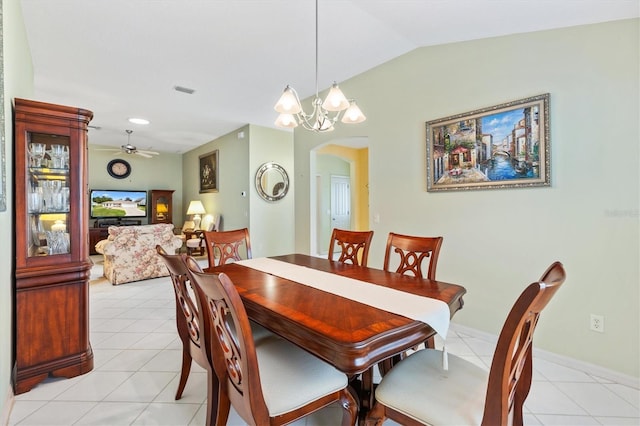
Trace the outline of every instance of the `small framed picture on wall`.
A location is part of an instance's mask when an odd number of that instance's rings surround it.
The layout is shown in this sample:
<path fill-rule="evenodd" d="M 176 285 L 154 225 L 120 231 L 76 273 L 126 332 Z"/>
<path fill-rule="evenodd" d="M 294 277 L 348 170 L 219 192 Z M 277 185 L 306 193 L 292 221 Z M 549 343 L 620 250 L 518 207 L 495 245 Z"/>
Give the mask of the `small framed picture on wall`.
<path fill-rule="evenodd" d="M 219 188 L 218 184 L 219 180 L 219 154 L 218 150 L 213 151 L 199 156 L 199 169 L 200 193 L 205 193 L 218 192 Z"/>

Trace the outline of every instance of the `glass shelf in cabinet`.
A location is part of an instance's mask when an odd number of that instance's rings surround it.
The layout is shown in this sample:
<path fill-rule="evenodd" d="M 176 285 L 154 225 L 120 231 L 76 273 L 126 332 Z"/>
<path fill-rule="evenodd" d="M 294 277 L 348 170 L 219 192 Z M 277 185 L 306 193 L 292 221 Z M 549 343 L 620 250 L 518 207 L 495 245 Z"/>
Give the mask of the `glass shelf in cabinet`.
<path fill-rule="evenodd" d="M 69 169 L 63 168 L 55 168 L 33 167 L 28 168 L 30 174 L 38 176 L 42 176 L 49 177 L 53 179 L 61 177 L 68 176 L 69 174 Z"/>

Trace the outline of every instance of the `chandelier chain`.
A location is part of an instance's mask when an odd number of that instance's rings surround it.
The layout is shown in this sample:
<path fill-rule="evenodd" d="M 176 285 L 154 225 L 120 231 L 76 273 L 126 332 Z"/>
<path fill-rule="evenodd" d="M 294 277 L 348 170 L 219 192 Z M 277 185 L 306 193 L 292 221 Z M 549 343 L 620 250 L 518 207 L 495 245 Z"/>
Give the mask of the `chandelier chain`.
<path fill-rule="evenodd" d="M 312 104 L 313 110 L 308 114 L 303 110 L 297 92 L 291 87 L 287 85 L 283 94 L 276 104 L 274 108 L 280 114 L 275 123 L 277 127 L 293 128 L 302 125 L 305 129 L 316 132 L 332 131 L 336 122 L 342 117 L 342 123 L 360 123 L 366 119 L 353 99 L 347 99 L 338 87 L 335 81 L 330 89 L 329 93 L 324 101 L 319 97 L 319 0 L 315 0 L 315 75 L 316 91 Z"/>

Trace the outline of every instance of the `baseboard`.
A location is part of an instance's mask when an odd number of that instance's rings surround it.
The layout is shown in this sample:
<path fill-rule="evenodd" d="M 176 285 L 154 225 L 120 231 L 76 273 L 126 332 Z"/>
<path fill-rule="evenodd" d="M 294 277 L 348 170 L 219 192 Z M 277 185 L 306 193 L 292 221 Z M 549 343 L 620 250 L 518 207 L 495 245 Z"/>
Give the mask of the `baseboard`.
<path fill-rule="evenodd" d="M 614 382 L 640 390 L 640 378 L 628 375 L 609 369 L 600 366 L 534 347 L 534 357 L 576 370 Z M 465 334 L 471 337 L 478 338 L 493 344 L 497 343 L 497 335 L 492 334 L 459 324 L 451 323 L 450 328 L 451 330 Z"/>
<path fill-rule="evenodd" d="M 9 425 L 10 416 L 13 406 L 15 399 L 15 395 L 14 397 L 12 386 L 8 386 L 8 391 L 3 403 L 2 407 L 2 412 L 0 412 L 0 425 Z"/>

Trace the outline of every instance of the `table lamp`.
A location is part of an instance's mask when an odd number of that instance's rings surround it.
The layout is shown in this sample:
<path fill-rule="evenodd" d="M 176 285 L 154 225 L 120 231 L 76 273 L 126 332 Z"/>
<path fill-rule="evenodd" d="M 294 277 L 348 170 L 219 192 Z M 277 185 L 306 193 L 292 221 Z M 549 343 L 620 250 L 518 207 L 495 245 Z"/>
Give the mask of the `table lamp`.
<path fill-rule="evenodd" d="M 164 220 L 169 212 L 167 204 L 161 203 L 157 203 L 156 208 L 157 218 L 160 219 Z"/>
<path fill-rule="evenodd" d="M 191 201 L 188 207 L 187 215 L 193 215 L 192 221 L 194 221 L 195 229 L 196 230 L 200 229 L 201 218 L 200 214 L 206 214 L 205 209 L 201 201 L 197 200 L 198 201 Z"/>

